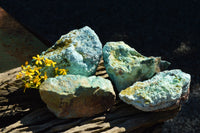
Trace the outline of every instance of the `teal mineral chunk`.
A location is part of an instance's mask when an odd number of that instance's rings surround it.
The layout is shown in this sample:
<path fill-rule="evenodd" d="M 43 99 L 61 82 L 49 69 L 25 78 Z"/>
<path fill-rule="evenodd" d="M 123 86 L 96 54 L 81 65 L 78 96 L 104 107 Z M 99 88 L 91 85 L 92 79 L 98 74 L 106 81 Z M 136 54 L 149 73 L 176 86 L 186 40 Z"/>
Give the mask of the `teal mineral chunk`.
<path fill-rule="evenodd" d="M 111 108 L 115 101 L 116 96 L 112 85 L 110 81 L 106 79 L 99 77 L 94 76 L 88 77 L 77 75 L 61 75 L 63 76 L 58 76 L 54 78 L 49 78 L 42 83 L 39 88 L 40 95 L 42 100 L 46 103 L 49 110 L 54 113 L 57 117 L 62 118 L 70 118 L 87 117 L 104 112 Z"/>
<path fill-rule="evenodd" d="M 98 37 L 94 31 L 90 28 L 90 27 L 86 26 L 85 27 L 71 31 L 67 34 L 66 35 L 62 35 L 58 41 L 50 48 L 43 52 L 42 51 L 41 57 L 47 58 L 52 60 L 57 63 L 56 66 L 60 69 L 69 69 L 68 74 L 81 75 L 85 76 L 89 76 L 93 75 L 96 71 L 98 64 L 102 55 L 102 45 Z M 53 67 L 45 67 L 40 71 L 45 72 L 43 71 L 47 72 L 48 77 L 53 77 L 55 76 L 54 72 Z"/>
<path fill-rule="evenodd" d="M 132 48 L 123 42 L 121 41 L 119 42 L 108 42 L 103 48 L 103 57 L 106 70 L 109 76 L 115 85 L 117 89 L 119 92 L 124 89 L 131 85 L 135 82 L 139 80 L 142 80 L 150 78 L 156 73 L 160 71 L 160 67 L 161 65 L 163 69 L 168 67 L 170 63 L 166 61 L 161 61 L 161 57 L 146 57 L 137 52 L 134 48 Z"/>
<path fill-rule="evenodd" d="M 125 103 L 130 104 L 139 109 L 143 111 L 153 111 L 162 109 L 167 108 L 171 106 L 177 102 L 181 97 L 188 93 L 188 90 L 190 85 L 191 77 L 189 74 L 185 73 L 178 69 L 175 70 L 165 71 L 159 73 L 152 78 L 143 82 L 139 82 L 139 81 L 135 83 L 131 86 L 120 92 L 119 95 L 120 99 L 124 101 Z"/>

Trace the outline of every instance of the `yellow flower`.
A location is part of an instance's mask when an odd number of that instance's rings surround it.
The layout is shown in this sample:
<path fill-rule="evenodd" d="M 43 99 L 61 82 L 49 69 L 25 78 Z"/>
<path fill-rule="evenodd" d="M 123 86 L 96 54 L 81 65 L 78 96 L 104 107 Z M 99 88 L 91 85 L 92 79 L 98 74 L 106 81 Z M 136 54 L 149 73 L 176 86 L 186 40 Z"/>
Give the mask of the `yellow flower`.
<path fill-rule="evenodd" d="M 36 63 L 37 66 L 39 64 L 42 65 L 42 61 L 44 58 L 45 57 L 40 57 L 38 54 L 36 58 L 35 56 L 32 58 L 36 60 L 35 64 Z"/>
<path fill-rule="evenodd" d="M 37 82 L 36 84 L 36 88 L 41 85 L 41 82 Z"/>
<path fill-rule="evenodd" d="M 23 76 L 21 72 L 20 71 L 18 75 L 16 75 L 16 79 L 19 79 L 23 77 L 21 76 Z"/>
<path fill-rule="evenodd" d="M 25 66 L 21 65 L 22 70 L 24 70 L 28 71 L 32 68 L 31 67 L 30 65 Z"/>
<path fill-rule="evenodd" d="M 38 74 L 34 79 L 33 82 L 34 83 L 36 84 L 36 88 L 41 84 L 40 80 L 41 80 Z"/>
<path fill-rule="evenodd" d="M 21 72 L 25 74 L 25 76 L 29 76 L 31 79 L 33 74 L 34 76 L 34 70 L 30 67 L 32 66 L 28 65 L 25 67 L 23 65 L 21 66 L 23 70 Z"/>
<path fill-rule="evenodd" d="M 52 60 L 52 66 L 55 67 L 56 62 L 53 62 Z"/>
<path fill-rule="evenodd" d="M 33 69 L 28 69 L 27 71 L 33 74 L 34 76 L 35 70 Z"/>
<path fill-rule="evenodd" d="M 28 64 L 28 61 L 25 62 L 25 65 L 21 65 L 22 70 L 19 73 L 16 77 L 18 79 L 23 77 L 24 75 L 25 77 L 25 78 L 21 80 L 24 81 L 25 85 L 24 93 L 27 87 L 28 88 L 38 88 L 41 84 L 42 82 L 48 78 L 47 73 L 48 72 L 43 73 L 45 74 L 41 76 L 40 68 L 41 69 L 43 68 L 41 67 L 50 66 L 48 67 L 53 66 L 55 69 L 54 68 L 55 74 L 56 76 L 61 75 L 66 75 L 68 70 L 66 69 L 60 69 L 57 67 L 55 68 L 56 62 L 55 62 L 52 60 L 42 57 L 41 58 L 39 55 L 35 56 L 33 58 L 35 62 L 35 64 L 33 66 Z"/>
<path fill-rule="evenodd" d="M 66 75 L 68 70 L 64 69 L 59 69 L 61 75 Z"/>
<path fill-rule="evenodd" d="M 26 67 L 28 65 L 28 61 L 26 61 L 25 64 Z"/>
<path fill-rule="evenodd" d="M 31 86 L 31 84 L 27 82 L 26 84 L 25 82 L 25 88 L 30 88 Z"/>
<path fill-rule="evenodd" d="M 33 79 L 33 83 L 36 83 L 40 81 L 39 75 L 38 75 Z"/>
<path fill-rule="evenodd" d="M 45 81 L 48 77 L 46 71 L 43 77 L 42 75 L 41 78 L 43 78 Z"/>
<path fill-rule="evenodd" d="M 27 68 L 25 66 L 21 65 L 22 70 L 25 70 Z"/>
<path fill-rule="evenodd" d="M 34 73 L 30 73 L 29 71 L 23 71 L 21 72 L 25 74 L 25 76 L 28 76 L 31 80 L 33 77 Z"/>
<path fill-rule="evenodd" d="M 46 58 L 44 61 L 46 66 L 51 66 L 51 64 L 54 68 L 56 63 L 56 62 L 53 61 Z"/>
<path fill-rule="evenodd" d="M 26 88 L 30 88 L 31 86 L 32 85 L 28 82 L 26 82 L 25 85 L 24 94 L 26 90 Z"/>
<path fill-rule="evenodd" d="M 34 73 L 35 71 L 39 76 L 40 74 L 39 70 L 43 67 L 34 67 L 33 71 L 34 69 Z"/>
<path fill-rule="evenodd" d="M 24 68 L 27 70 L 31 69 L 31 67 L 32 66 L 28 65 Z"/>
<path fill-rule="evenodd" d="M 53 61 L 46 58 L 45 59 L 44 61 L 46 66 L 51 66 L 51 63 Z"/>
<path fill-rule="evenodd" d="M 56 75 L 58 71 L 58 67 L 56 67 L 55 70 L 54 68 Z"/>

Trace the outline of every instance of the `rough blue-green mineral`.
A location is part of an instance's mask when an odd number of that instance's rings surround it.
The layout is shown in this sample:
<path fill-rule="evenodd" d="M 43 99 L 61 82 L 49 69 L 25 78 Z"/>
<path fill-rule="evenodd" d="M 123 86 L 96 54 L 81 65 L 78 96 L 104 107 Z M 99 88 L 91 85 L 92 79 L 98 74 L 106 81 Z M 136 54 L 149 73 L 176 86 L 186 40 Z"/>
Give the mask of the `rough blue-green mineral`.
<path fill-rule="evenodd" d="M 49 78 L 42 83 L 39 88 L 40 95 L 42 100 L 46 103 L 49 110 L 53 112 L 57 117 L 62 118 L 70 118 L 87 117 L 92 116 L 95 114 L 101 113 L 111 108 L 115 101 L 116 96 L 112 85 L 110 81 L 106 79 L 99 77 L 94 76 L 88 77 L 77 75 L 61 75 L 63 76 L 58 76 L 54 78 Z"/>
<path fill-rule="evenodd" d="M 101 57 L 102 53 L 102 45 L 98 37 L 94 31 L 93 31 L 90 27 L 86 26 L 80 29 L 71 31 L 67 34 L 66 35 L 62 35 L 58 41 L 53 46 L 42 53 L 41 57 L 47 58 L 52 60 L 57 63 L 56 66 L 60 69 L 69 69 L 68 74 L 71 74 L 89 76 L 93 75 L 95 72 Z M 47 72 L 48 77 L 52 77 L 55 76 L 53 72 L 54 72 L 53 67 L 45 67 L 40 71 L 45 72 L 43 71 Z"/>
<path fill-rule="evenodd" d="M 143 111 L 152 111 L 164 109 L 169 107 L 173 105 L 179 100 L 180 100 L 181 96 L 184 96 L 188 94 L 191 78 L 190 74 L 185 73 L 178 69 L 175 70 L 165 71 L 159 73 L 152 78 L 143 82 L 137 82 L 132 85 L 124 90 L 122 90 L 119 94 L 120 99 L 124 101 L 125 103 L 130 104 L 139 109 Z"/>
<path fill-rule="evenodd" d="M 117 89 L 119 92 L 124 89 L 131 85 L 135 82 L 139 80 L 142 80 L 150 78 L 156 73 L 160 71 L 160 69 L 161 63 L 163 68 L 166 68 L 170 63 L 165 61 L 161 61 L 161 57 L 146 57 L 137 52 L 134 48 L 132 48 L 123 42 L 121 41 L 119 42 L 108 42 L 103 48 L 103 57 L 106 70 L 109 76 L 115 85 Z"/>

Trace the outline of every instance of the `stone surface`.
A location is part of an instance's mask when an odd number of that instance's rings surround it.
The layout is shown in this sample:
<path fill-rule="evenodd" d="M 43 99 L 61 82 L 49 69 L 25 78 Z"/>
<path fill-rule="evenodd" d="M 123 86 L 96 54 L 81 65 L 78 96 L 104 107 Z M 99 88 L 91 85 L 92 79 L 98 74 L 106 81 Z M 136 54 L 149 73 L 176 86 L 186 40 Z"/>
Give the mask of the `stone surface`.
<path fill-rule="evenodd" d="M 52 60 L 56 62 L 57 63 L 56 67 L 58 67 L 62 69 L 69 69 L 68 74 L 81 75 L 86 76 L 90 76 L 94 74 L 95 73 L 102 54 L 102 45 L 98 37 L 94 31 L 90 28 L 86 26 L 78 30 L 74 30 L 69 32 L 68 34 L 61 36 L 61 38 L 50 48 L 43 52 L 41 56 Z M 47 72 L 48 76 L 52 77 L 54 76 L 52 67 L 50 68 L 46 67 L 42 70 Z"/>
<path fill-rule="evenodd" d="M 62 118 L 70 118 L 87 117 L 92 116 L 95 114 L 101 113 L 107 110 L 114 104 L 116 96 L 111 83 L 109 80 L 99 77 L 94 76 L 88 77 L 77 75 L 61 75 L 63 76 L 58 76 L 54 78 L 49 78 L 41 84 L 40 89 L 39 87 L 40 91 L 41 99 L 46 103 L 49 110 L 53 112 L 57 117 Z"/>
<path fill-rule="evenodd" d="M 142 80 L 150 78 L 156 73 L 160 71 L 160 67 L 161 65 L 163 69 L 164 68 L 168 67 L 170 63 L 165 61 L 161 61 L 161 57 L 146 57 L 137 52 L 134 48 L 129 47 L 128 45 L 121 41 L 119 42 L 107 42 L 103 49 L 103 58 L 105 63 L 106 70 L 116 87 L 119 92 L 124 89 L 131 85 L 135 82 L 139 80 Z"/>
<path fill-rule="evenodd" d="M 119 93 L 119 97 L 125 102 L 134 106 L 139 109 L 143 111 L 153 111 L 162 109 L 167 108 L 177 103 L 177 102 L 181 97 L 186 95 L 188 93 L 191 79 L 190 75 L 185 73 L 178 69 L 174 69 L 176 70 L 173 70 L 161 72 L 156 75 L 152 78 L 143 82 L 137 82 Z"/>

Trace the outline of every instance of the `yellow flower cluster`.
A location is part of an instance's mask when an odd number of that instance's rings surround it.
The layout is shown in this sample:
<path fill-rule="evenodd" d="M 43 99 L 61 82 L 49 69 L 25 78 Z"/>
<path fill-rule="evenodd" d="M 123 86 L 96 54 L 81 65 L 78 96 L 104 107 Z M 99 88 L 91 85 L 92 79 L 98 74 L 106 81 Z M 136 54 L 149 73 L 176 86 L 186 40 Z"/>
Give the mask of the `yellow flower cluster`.
<path fill-rule="evenodd" d="M 21 79 L 25 84 L 25 86 L 24 93 L 27 87 L 28 88 L 38 88 L 42 82 L 48 78 L 46 71 L 42 76 L 40 70 L 41 69 L 46 66 L 49 67 L 53 66 L 52 67 L 54 68 L 55 76 L 62 75 L 66 75 L 68 70 L 64 69 L 59 69 L 57 66 L 55 69 L 56 62 L 53 61 L 49 59 L 42 57 L 41 58 L 38 54 L 36 57 L 34 55 L 33 59 L 35 64 L 31 66 L 31 65 L 28 64 L 28 61 L 25 62 L 25 66 L 21 65 L 22 70 L 16 77 L 17 79 Z"/>

